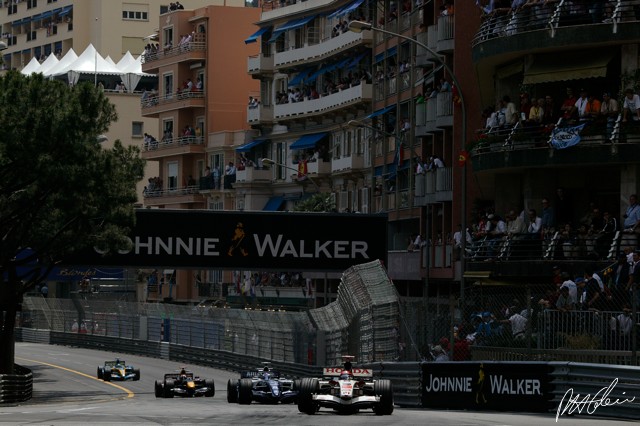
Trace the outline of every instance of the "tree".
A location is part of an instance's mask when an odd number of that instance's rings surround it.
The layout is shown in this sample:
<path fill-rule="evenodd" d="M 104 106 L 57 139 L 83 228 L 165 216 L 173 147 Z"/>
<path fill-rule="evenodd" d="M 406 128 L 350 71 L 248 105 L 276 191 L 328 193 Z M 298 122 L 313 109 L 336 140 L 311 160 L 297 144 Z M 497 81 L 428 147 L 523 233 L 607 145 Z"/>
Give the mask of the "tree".
<path fill-rule="evenodd" d="M 304 212 L 330 212 L 335 211 L 335 203 L 332 198 L 330 193 L 316 193 L 308 198 L 296 204 L 293 211 Z"/>
<path fill-rule="evenodd" d="M 46 79 L 40 74 L 27 76 L 11 71 L 0 79 L 0 121 L 3 125 L 0 140 L 0 278 L 0 354 L 0 374 L 13 372 L 15 317 L 24 293 L 43 281 L 55 266 L 71 253 L 92 247 L 115 248 L 122 247 L 129 241 L 127 237 L 135 223 L 136 182 L 143 178 L 144 164 L 136 147 L 125 147 L 117 140 L 111 150 L 104 149 L 97 141 L 98 135 L 107 131 L 111 122 L 117 120 L 115 109 L 101 91 L 86 83 L 71 87 L 60 81 Z"/>

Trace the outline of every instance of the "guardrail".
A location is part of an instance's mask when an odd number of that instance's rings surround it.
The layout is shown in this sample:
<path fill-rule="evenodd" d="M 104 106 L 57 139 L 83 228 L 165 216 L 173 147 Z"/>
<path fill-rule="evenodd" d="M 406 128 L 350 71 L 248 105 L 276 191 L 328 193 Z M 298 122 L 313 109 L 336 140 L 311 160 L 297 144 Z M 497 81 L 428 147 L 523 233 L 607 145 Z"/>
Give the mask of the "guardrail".
<path fill-rule="evenodd" d="M 0 403 L 9 403 L 22 402 L 31 399 L 33 390 L 33 376 L 31 370 L 25 367 L 14 365 L 15 374 L 0 374 Z"/>

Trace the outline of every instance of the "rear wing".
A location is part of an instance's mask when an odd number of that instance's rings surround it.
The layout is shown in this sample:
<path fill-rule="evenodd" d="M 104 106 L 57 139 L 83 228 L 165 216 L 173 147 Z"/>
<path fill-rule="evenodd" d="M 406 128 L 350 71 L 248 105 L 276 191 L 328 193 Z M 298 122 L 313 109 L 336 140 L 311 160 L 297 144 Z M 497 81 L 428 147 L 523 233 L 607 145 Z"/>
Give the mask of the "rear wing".
<path fill-rule="evenodd" d="M 249 378 L 262 377 L 265 372 L 262 370 L 250 370 L 248 371 L 242 371 L 241 374 L 241 379 L 245 378 Z M 280 377 L 280 372 L 278 371 L 272 370 L 268 372 L 270 376 L 271 377 L 275 379 Z"/>
<path fill-rule="evenodd" d="M 372 370 L 363 368 L 353 368 L 350 370 L 354 378 L 372 378 L 373 374 Z M 323 377 L 338 377 L 345 369 L 341 367 L 324 367 L 323 370 Z"/>

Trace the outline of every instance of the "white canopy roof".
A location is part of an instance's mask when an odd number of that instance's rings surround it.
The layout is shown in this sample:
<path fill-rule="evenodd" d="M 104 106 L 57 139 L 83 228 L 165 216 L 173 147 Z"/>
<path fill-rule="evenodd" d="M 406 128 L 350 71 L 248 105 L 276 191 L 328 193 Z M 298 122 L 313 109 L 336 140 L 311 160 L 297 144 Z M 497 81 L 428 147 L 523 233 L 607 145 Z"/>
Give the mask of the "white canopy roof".
<path fill-rule="evenodd" d="M 38 72 L 41 66 L 40 62 L 35 58 L 37 57 L 33 57 L 31 60 L 20 72 L 25 75 L 30 75 L 30 74 Z"/>
<path fill-rule="evenodd" d="M 89 45 L 79 57 L 71 48 L 60 61 L 54 54 L 50 54 L 41 65 L 34 57 L 21 72 L 26 75 L 39 72 L 50 78 L 66 76 L 70 84 L 76 84 L 79 80 L 81 74 L 102 75 L 114 75 L 119 76 L 129 92 L 133 92 L 142 77 L 155 75 L 142 72 L 142 56 L 136 58 L 128 51 L 116 65 L 110 57 L 104 58 L 97 52 L 93 45 Z"/>
<path fill-rule="evenodd" d="M 78 57 L 74 50 L 71 48 L 65 55 L 62 59 L 59 60 L 57 64 L 50 68 L 45 72 L 42 73 L 47 77 L 57 75 L 61 69 L 65 69 L 69 65 L 75 61 Z M 54 55 L 49 55 L 49 57 L 56 56 Z"/>

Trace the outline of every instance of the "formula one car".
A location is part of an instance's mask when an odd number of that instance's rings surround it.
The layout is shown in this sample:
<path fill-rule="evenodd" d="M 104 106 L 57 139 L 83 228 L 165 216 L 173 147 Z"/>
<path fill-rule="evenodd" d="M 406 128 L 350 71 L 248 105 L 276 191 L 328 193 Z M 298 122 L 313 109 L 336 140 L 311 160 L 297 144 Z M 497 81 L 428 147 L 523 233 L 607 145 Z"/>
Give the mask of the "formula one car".
<path fill-rule="evenodd" d="M 254 401 L 261 403 L 272 404 L 282 403 L 284 404 L 296 402 L 300 380 L 293 380 L 282 377 L 279 372 L 269 369 L 269 367 L 265 367 L 254 371 L 242 371 L 240 380 L 229 380 L 227 386 L 227 401 L 230 403 L 237 403 L 247 405 Z"/>
<path fill-rule="evenodd" d="M 97 371 L 97 378 L 105 381 L 118 380 L 124 381 L 125 380 L 133 380 L 135 381 L 140 380 L 140 370 L 126 364 L 124 360 L 117 359 L 113 361 L 105 361 L 104 366 L 98 366 Z"/>
<path fill-rule="evenodd" d="M 215 394 L 214 380 L 207 380 L 194 375 L 193 372 L 183 369 L 174 373 L 166 373 L 162 381 L 155 381 L 155 394 L 156 398 L 162 397 L 165 398 L 173 398 L 174 396 L 189 397 L 198 397 L 196 396 L 213 397 Z"/>
<path fill-rule="evenodd" d="M 339 367 L 329 367 L 323 368 L 323 378 L 303 378 L 301 384 L 298 399 L 298 411 L 311 415 L 316 413 L 320 407 L 327 407 L 344 414 L 355 414 L 361 409 L 372 409 L 378 415 L 391 415 L 394 409 L 392 382 L 386 379 L 373 380 L 372 370 L 362 368 L 354 368 L 351 364 L 352 357 L 342 357 L 347 359 L 343 368 Z"/>

